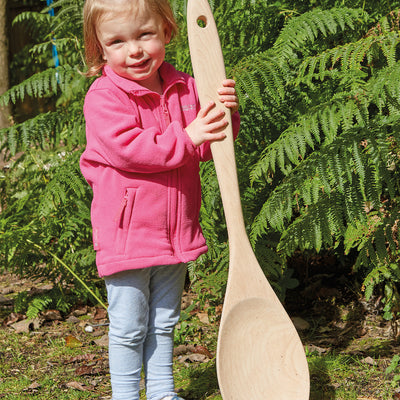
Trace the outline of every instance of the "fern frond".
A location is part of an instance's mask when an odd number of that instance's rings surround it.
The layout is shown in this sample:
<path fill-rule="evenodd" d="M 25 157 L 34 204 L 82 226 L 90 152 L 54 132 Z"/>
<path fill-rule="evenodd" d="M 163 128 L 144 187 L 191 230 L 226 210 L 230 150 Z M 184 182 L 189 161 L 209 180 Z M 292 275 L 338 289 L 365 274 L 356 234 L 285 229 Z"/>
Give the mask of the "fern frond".
<path fill-rule="evenodd" d="M 60 53 L 61 53 L 71 46 L 75 44 L 75 40 L 71 38 L 64 38 L 55 40 L 54 38 L 49 39 L 51 40 L 45 41 L 34 46 L 30 49 L 30 53 L 35 56 L 36 55 L 48 54 L 51 50 L 51 46 L 55 45 L 56 43 L 57 49 Z"/>
<path fill-rule="evenodd" d="M 32 301 L 29 303 L 28 308 L 26 312 L 26 315 L 28 319 L 32 319 L 38 316 L 39 313 L 47 309 L 49 305 L 53 303 L 53 299 L 49 296 L 45 295 L 37 295 L 39 296 L 34 297 Z"/>
<path fill-rule="evenodd" d="M 395 65 L 384 67 L 371 77 L 368 83 L 367 89 L 370 94 L 372 103 L 374 103 L 381 113 L 385 113 L 385 108 L 389 108 L 391 114 L 398 114 L 400 109 L 400 102 L 399 98 L 400 90 L 400 84 L 399 80 L 400 72 L 400 63 L 396 63 Z"/>
<path fill-rule="evenodd" d="M 84 1 L 80 0 L 57 0 L 48 7 L 43 9 L 42 13 L 48 13 L 52 8 L 58 10 L 55 14 L 54 21 L 54 30 L 56 33 L 61 30 L 68 24 L 73 23 L 75 26 L 80 27 L 83 25 L 82 12 Z"/>
<path fill-rule="evenodd" d="M 45 217 L 61 205 L 67 201 L 68 197 L 73 197 L 77 199 L 81 198 L 87 194 L 88 190 L 87 184 L 84 180 L 80 172 L 79 165 L 80 152 L 75 152 L 64 158 L 64 156 L 60 156 L 56 163 L 54 163 L 50 166 L 55 172 L 51 179 L 46 186 L 42 198 L 38 207 L 38 212 L 40 217 Z"/>
<path fill-rule="evenodd" d="M 327 10 L 314 9 L 288 21 L 282 30 L 274 45 L 274 49 L 281 59 L 293 58 L 293 53 L 300 52 L 307 43 L 312 42 L 320 35 L 325 37 L 329 34 L 335 34 L 339 29 L 344 30 L 347 25 L 352 30 L 359 21 L 365 15 L 362 10 L 352 9 L 344 7 Z"/>
<path fill-rule="evenodd" d="M 245 59 L 236 65 L 231 71 L 231 73 L 237 81 L 237 89 L 241 95 L 240 97 L 244 106 L 248 98 L 255 103 L 257 107 L 263 108 L 263 99 L 266 98 L 273 103 L 278 104 L 282 102 L 286 94 L 285 88 L 288 77 L 288 68 L 280 63 L 276 55 L 271 50 Z M 261 90 L 265 93 L 265 97 L 261 97 Z"/>
<path fill-rule="evenodd" d="M 331 209 L 331 200 L 326 196 L 317 203 L 307 208 L 302 215 L 298 216 L 294 222 L 289 225 L 287 229 L 283 231 L 280 242 L 277 248 L 278 251 L 286 255 L 291 255 L 298 249 L 302 251 L 312 249 L 320 250 L 325 242 L 331 245 L 333 241 L 334 233 L 341 234 L 333 229 L 340 229 L 340 223 L 337 227 L 326 217 L 329 215 L 326 211 Z"/>
<path fill-rule="evenodd" d="M 296 84 L 304 83 L 309 84 L 315 79 L 323 80 L 328 76 L 335 76 L 335 70 L 339 68 L 343 72 L 350 70 L 362 70 L 366 68 L 366 65 L 372 63 L 372 56 L 379 50 L 381 50 L 386 60 L 389 67 L 394 67 L 396 63 L 396 50 L 400 42 L 400 37 L 398 32 L 393 32 L 379 36 L 368 36 L 359 40 L 327 50 L 320 54 L 306 58 L 302 63 L 299 69 L 299 73 L 296 79 Z M 368 58 L 368 63 L 364 62 Z"/>
<path fill-rule="evenodd" d="M 5 128 L 0 131 L 7 139 L 6 143 L 8 146 L 12 155 L 13 155 L 18 151 L 26 149 L 33 145 L 44 148 L 48 140 L 52 135 L 56 126 L 58 125 L 63 118 L 63 115 L 58 112 L 47 112 L 39 115 L 20 124 L 14 125 L 9 128 Z"/>
<path fill-rule="evenodd" d="M 400 250 L 399 243 L 399 232 L 398 228 L 399 222 L 399 208 L 395 203 L 391 203 L 384 214 L 379 211 L 374 211 L 369 213 L 366 221 L 361 222 L 356 220 L 348 226 L 344 239 L 344 243 L 346 247 L 346 252 L 349 252 L 353 247 L 360 251 L 356 263 L 356 269 L 363 267 L 371 268 L 371 262 L 373 263 L 373 271 L 377 270 L 381 272 L 371 272 L 368 277 L 371 278 L 382 273 L 382 268 L 386 268 L 391 264 L 397 262 Z M 380 283 L 375 281 L 374 284 Z M 390 277 L 385 278 L 390 280 Z"/>
<path fill-rule="evenodd" d="M 32 76 L 21 83 L 13 87 L 4 93 L 0 98 L 0 103 L 7 106 L 10 102 L 14 103 L 18 100 L 24 100 L 26 94 L 33 97 L 43 97 L 56 94 L 58 87 L 64 88 L 70 80 L 73 75 L 76 74 L 76 69 L 67 65 L 58 67 L 57 70 L 53 68 L 38 73 Z"/>
<path fill-rule="evenodd" d="M 250 99 L 254 102 L 257 107 L 262 107 L 261 97 L 259 85 L 256 82 L 253 75 L 247 69 L 242 69 L 238 75 L 234 75 L 237 83 L 237 89 L 238 95 L 241 100 L 245 105 L 246 100 Z"/>
<path fill-rule="evenodd" d="M 37 28 L 39 26 L 49 26 L 50 24 L 50 17 L 48 14 L 44 14 L 37 12 L 29 11 L 26 11 L 19 13 L 14 19 L 12 23 L 13 25 L 21 23 L 24 23 L 25 26 L 33 27 Z"/>
<path fill-rule="evenodd" d="M 283 232 L 293 217 L 296 209 L 300 211 L 319 204 L 321 198 L 328 196 L 342 196 L 338 207 L 344 209 L 339 219 L 334 209 L 329 208 L 325 209 L 325 215 L 335 216 L 337 229 L 343 230 L 344 222 L 363 218 L 365 202 L 379 204 L 384 187 L 391 184 L 392 178 L 387 170 L 387 157 L 384 153 L 384 146 L 376 146 L 376 137 L 380 135 L 379 128 L 374 129 L 371 126 L 368 130 L 361 127 L 358 131 L 354 129 L 343 134 L 332 143 L 322 146 L 317 153 L 311 155 L 289 173 L 280 185 L 275 188 L 256 217 L 252 226 L 252 240 L 266 232 L 269 226 L 273 229 Z M 369 143 L 364 149 L 359 146 L 364 141 Z"/>
<path fill-rule="evenodd" d="M 348 98 L 348 93 L 341 97 L 337 96 L 329 102 L 321 104 L 300 117 L 296 123 L 289 126 L 274 143 L 264 149 L 258 161 L 250 173 L 251 182 L 255 181 L 263 176 L 267 175 L 269 170 L 275 171 L 277 163 L 282 172 L 287 175 L 293 167 L 289 164 L 297 165 L 306 157 L 307 151 L 306 143 L 312 150 L 322 139 L 322 143 L 328 144 L 334 141 L 340 130 L 344 128 L 350 129 L 349 119 L 354 124 L 353 119 L 359 115 L 359 105 Z M 278 161 L 275 155 L 278 154 Z M 346 96 L 346 102 L 343 101 Z"/>

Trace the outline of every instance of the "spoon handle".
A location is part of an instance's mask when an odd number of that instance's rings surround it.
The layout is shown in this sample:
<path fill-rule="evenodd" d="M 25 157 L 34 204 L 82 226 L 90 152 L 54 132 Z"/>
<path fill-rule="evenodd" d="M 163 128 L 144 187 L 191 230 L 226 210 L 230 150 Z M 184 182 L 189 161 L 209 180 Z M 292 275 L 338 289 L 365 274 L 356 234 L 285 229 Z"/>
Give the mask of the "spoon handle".
<path fill-rule="evenodd" d="M 222 104 L 218 98 L 217 89 L 221 87 L 222 82 L 226 77 L 222 51 L 217 29 L 210 6 L 207 0 L 189 0 L 187 13 L 189 42 L 192 64 L 201 106 L 205 105 L 210 101 L 214 101 L 217 108 L 223 109 L 229 123 L 225 130 L 226 138 L 220 141 L 211 143 L 211 149 L 220 188 L 230 243 L 233 245 L 242 237 L 245 230 L 240 197 L 234 150 L 231 115 L 231 111 Z"/>

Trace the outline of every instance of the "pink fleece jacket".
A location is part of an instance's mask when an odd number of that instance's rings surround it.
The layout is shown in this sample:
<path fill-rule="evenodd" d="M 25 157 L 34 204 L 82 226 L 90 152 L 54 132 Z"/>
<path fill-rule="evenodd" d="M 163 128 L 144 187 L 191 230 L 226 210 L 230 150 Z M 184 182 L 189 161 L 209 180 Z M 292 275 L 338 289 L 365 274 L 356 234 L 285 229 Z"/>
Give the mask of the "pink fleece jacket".
<path fill-rule="evenodd" d="M 94 247 L 97 252 L 96 259 L 99 275 L 104 276 L 125 270 L 192 261 L 208 250 L 199 223 L 199 214 L 201 198 L 201 189 L 199 175 L 199 162 L 212 158 L 209 143 L 196 148 L 184 129 L 197 115 L 199 104 L 194 79 L 188 75 L 177 71 L 172 65 L 165 63 L 159 68 L 165 90 L 162 95 L 152 92 L 136 83 L 119 76 L 106 66 L 101 77 L 95 80 L 87 94 L 84 106 L 86 124 L 87 146 L 80 160 L 81 171 L 93 190 L 91 213 Z M 239 127 L 239 117 L 236 112 L 233 125 L 236 137 Z"/>

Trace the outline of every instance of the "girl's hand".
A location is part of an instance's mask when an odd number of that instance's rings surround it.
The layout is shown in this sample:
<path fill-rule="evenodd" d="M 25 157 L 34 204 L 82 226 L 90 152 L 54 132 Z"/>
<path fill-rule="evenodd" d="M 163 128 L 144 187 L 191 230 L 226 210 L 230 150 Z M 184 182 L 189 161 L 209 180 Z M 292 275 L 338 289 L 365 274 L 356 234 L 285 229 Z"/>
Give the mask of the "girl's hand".
<path fill-rule="evenodd" d="M 231 112 L 234 113 L 239 110 L 239 102 L 235 88 L 235 81 L 231 79 L 227 79 L 222 82 L 222 87 L 218 89 L 218 93 L 220 102 L 224 104 L 227 108 L 231 109 Z"/>
<path fill-rule="evenodd" d="M 186 131 L 194 144 L 198 146 L 207 141 L 215 141 L 224 139 L 226 135 L 223 130 L 228 125 L 228 121 L 224 118 L 226 113 L 221 109 L 217 109 L 214 102 L 211 101 L 199 111 L 197 117 L 186 127 Z"/>

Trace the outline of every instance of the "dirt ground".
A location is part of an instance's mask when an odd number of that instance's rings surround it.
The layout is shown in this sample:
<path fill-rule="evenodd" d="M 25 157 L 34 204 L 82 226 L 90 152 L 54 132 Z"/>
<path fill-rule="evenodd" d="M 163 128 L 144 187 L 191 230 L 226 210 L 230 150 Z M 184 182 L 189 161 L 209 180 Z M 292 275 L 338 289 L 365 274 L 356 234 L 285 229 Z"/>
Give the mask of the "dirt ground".
<path fill-rule="evenodd" d="M 328 268 L 321 273 L 310 273 L 304 280 L 305 284 L 292 291 L 288 291 L 285 306 L 292 317 L 308 354 L 326 355 L 333 352 L 343 354 L 361 356 L 362 362 L 376 364 L 378 359 L 383 370 L 389 365 L 393 355 L 400 354 L 400 343 L 396 325 L 383 319 L 380 312 L 382 305 L 379 297 L 367 302 L 352 289 L 352 279 L 345 273 L 341 275 L 330 273 Z M 13 313 L 13 300 L 17 293 L 24 291 L 35 293 L 50 289 L 48 284 L 29 281 L 4 272 L 0 277 L 0 329 L 13 329 L 22 332 L 29 332 L 41 335 L 51 334 L 63 338 L 68 346 L 72 347 L 81 345 L 78 332 L 84 331 L 103 350 L 76 358 L 64 359 L 64 363 L 70 364 L 77 376 L 93 376 L 93 385 L 99 387 L 106 378 L 108 364 L 106 347 L 107 335 L 107 317 L 105 309 L 85 306 L 76 307 L 69 315 L 63 316 L 58 312 L 53 310 L 42 313 L 37 320 L 27 322 L 24 315 Z M 189 346 L 180 346 L 176 355 L 188 357 L 187 362 L 209 360 L 211 356 L 206 348 Z M 184 300 L 187 304 L 195 297 L 192 293 L 185 293 Z M 205 310 L 197 310 L 199 319 L 207 320 Z M 400 399 L 400 391 L 394 390 L 393 399 Z M 81 385 L 73 380 L 64 385 Z M 362 384 L 376 386 L 376 382 L 366 382 Z M 0 348 L 7 348 L 7 343 L 0 343 Z M 105 391 L 103 399 L 109 398 L 109 394 Z M 322 378 L 319 376 L 311 376 L 311 380 Z M 34 393 L 35 388 L 26 388 Z M 78 391 L 86 389 L 77 387 Z M 31 351 L 27 345 L 26 351 Z M 374 397 L 359 397 L 366 399 Z M 68 325 L 63 324 L 67 320 Z"/>

